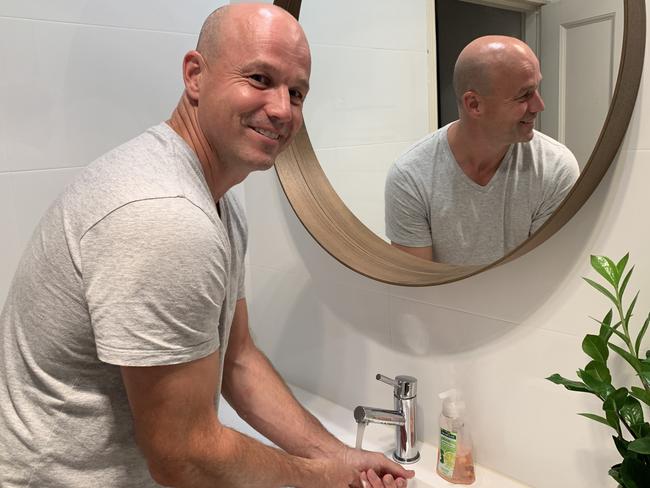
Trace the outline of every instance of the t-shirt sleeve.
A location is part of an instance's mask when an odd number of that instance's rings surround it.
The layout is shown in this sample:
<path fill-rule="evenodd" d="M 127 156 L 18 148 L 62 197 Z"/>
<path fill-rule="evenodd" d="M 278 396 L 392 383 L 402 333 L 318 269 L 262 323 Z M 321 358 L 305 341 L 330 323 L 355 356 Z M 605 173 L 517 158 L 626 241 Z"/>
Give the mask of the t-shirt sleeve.
<path fill-rule="evenodd" d="M 400 169 L 396 164 L 390 168 L 387 178 L 385 188 L 385 218 L 386 234 L 389 240 L 397 244 L 413 247 L 424 247 L 433 245 L 429 217 L 424 199 L 409 175 Z"/>
<path fill-rule="evenodd" d="M 568 148 L 562 147 L 563 150 L 555 160 L 550 172 L 545 176 L 542 200 L 537 210 L 533 216 L 531 227 L 531 234 L 535 232 L 555 211 L 564 200 L 573 187 L 579 176 L 579 166 L 575 157 Z"/>
<path fill-rule="evenodd" d="M 203 211 L 184 198 L 162 198 L 132 202 L 112 212 L 86 232 L 81 241 L 82 276 L 98 357 L 101 361 L 122 366 L 150 366 L 182 363 L 205 357 L 219 348 L 218 324 L 225 296 L 228 265 L 227 245 L 214 224 Z"/>

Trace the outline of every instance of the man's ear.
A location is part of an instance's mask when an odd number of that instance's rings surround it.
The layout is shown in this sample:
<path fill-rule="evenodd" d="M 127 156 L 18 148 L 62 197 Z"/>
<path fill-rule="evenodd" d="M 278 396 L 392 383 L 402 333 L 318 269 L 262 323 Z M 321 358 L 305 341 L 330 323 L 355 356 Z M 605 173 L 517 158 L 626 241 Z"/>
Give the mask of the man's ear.
<path fill-rule="evenodd" d="M 463 109 L 469 116 L 473 118 L 477 118 L 481 116 L 483 107 L 483 102 L 480 95 L 471 90 L 464 93 L 462 99 Z"/>
<path fill-rule="evenodd" d="M 189 52 L 184 56 L 183 63 L 183 78 L 186 92 L 191 101 L 195 103 L 197 102 L 199 97 L 201 76 L 206 67 L 205 62 L 201 54 L 198 51 L 194 50 Z"/>

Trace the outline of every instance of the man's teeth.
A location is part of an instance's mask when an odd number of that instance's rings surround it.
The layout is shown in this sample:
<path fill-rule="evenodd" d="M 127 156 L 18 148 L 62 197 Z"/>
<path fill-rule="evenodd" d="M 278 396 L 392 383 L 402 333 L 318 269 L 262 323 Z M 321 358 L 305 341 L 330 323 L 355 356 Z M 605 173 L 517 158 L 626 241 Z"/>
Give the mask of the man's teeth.
<path fill-rule="evenodd" d="M 276 140 L 279 138 L 279 134 L 272 132 L 264 130 L 265 129 L 254 128 L 255 131 L 261 134 L 274 140 Z"/>

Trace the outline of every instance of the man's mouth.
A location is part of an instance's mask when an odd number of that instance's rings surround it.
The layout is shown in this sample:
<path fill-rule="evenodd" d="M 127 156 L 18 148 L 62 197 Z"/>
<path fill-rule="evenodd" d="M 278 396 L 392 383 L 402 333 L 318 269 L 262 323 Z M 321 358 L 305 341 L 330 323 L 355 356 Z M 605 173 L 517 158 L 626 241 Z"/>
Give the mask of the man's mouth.
<path fill-rule="evenodd" d="M 253 127 L 252 128 L 253 130 L 260 134 L 273 140 L 278 140 L 280 136 L 280 134 L 275 132 L 259 128 Z"/>

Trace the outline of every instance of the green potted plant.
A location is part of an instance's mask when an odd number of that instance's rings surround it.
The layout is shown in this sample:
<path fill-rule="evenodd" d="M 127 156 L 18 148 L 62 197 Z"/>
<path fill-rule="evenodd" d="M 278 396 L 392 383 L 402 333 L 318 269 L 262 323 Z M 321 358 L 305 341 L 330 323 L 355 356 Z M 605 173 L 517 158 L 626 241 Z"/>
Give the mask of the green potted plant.
<path fill-rule="evenodd" d="M 641 354 L 642 341 L 650 322 L 650 313 L 633 338 L 630 325 L 638 295 L 637 293 L 626 310 L 623 304 L 623 296 L 634 267 L 626 271 L 629 255 L 628 253 L 617 263 L 605 256 L 591 256 L 591 265 L 604 281 L 604 285 L 584 277 L 586 282 L 608 298 L 614 305 L 602 320 L 595 320 L 599 325 L 599 334 L 587 334 L 582 343 L 582 349 L 590 359 L 585 368 L 577 370 L 578 380 L 569 380 L 555 373 L 547 379 L 572 391 L 584 392 L 598 397 L 602 402 L 603 415 L 588 413 L 578 414 L 605 425 L 614 430 L 613 441 L 622 458 L 621 462 L 611 467 L 609 474 L 624 488 L 650 488 L 650 424 L 644 420 L 643 404 L 650 407 L 650 349 Z M 612 377 L 608 364 L 610 351 L 623 358 L 634 371 L 639 385 L 614 387 Z"/>

